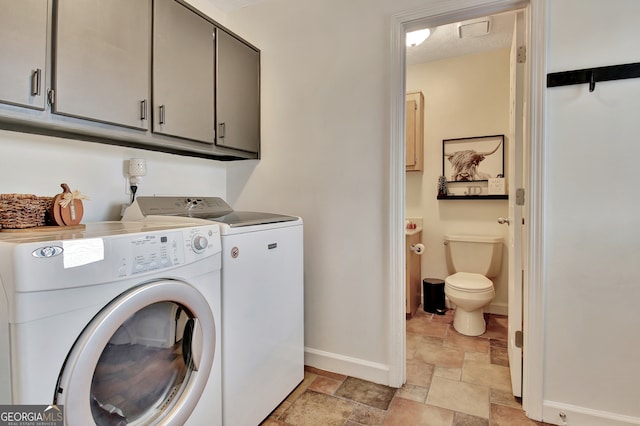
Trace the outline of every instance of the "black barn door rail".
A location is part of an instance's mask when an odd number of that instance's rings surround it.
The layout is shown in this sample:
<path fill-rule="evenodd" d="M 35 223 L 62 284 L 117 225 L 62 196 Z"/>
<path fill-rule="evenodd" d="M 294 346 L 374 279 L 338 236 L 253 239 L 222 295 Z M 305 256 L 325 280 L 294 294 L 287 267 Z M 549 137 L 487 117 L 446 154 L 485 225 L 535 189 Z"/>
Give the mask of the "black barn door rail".
<path fill-rule="evenodd" d="M 578 84 L 583 84 L 588 83 L 590 92 L 594 91 L 596 82 L 635 78 L 640 78 L 640 63 L 631 63 L 627 64 L 601 67 L 561 72 L 547 74 L 547 87 L 554 87 Z"/>

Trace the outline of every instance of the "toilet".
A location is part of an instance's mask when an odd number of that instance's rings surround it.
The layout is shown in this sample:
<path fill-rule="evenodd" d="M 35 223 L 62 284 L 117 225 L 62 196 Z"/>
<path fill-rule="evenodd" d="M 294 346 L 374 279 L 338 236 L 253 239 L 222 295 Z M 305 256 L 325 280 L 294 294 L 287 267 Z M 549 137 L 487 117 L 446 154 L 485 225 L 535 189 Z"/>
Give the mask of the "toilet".
<path fill-rule="evenodd" d="M 489 304 L 495 296 L 493 282 L 489 279 L 499 274 L 501 268 L 503 239 L 498 236 L 460 235 L 445 235 L 444 240 L 446 261 L 449 274 L 445 279 L 444 291 L 449 300 L 456 305 L 453 324 L 456 331 L 464 335 L 475 336 L 483 334 L 486 329 L 486 325 L 483 314 L 483 308 Z"/>

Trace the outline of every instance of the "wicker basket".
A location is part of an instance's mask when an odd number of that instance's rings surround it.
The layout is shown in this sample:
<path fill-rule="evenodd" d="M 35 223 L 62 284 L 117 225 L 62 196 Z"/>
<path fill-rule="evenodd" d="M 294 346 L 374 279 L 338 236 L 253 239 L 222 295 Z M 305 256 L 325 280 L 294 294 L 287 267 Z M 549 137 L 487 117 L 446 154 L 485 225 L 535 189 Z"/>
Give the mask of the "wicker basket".
<path fill-rule="evenodd" d="M 50 212 L 53 202 L 53 197 L 44 197 L 28 194 L 0 194 L 0 228 L 11 229 L 21 229 L 47 225 L 51 224 L 50 217 Z"/>

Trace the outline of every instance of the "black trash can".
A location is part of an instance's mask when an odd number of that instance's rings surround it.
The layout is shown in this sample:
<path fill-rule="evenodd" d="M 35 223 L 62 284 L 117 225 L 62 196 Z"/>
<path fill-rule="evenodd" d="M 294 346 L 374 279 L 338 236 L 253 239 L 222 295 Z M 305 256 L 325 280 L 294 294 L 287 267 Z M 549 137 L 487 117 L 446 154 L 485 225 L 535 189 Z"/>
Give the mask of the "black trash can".
<path fill-rule="evenodd" d="M 435 278 L 425 278 L 423 281 L 423 310 L 426 312 L 435 313 L 439 315 L 444 315 L 446 311 L 444 288 L 445 283 L 443 280 Z"/>

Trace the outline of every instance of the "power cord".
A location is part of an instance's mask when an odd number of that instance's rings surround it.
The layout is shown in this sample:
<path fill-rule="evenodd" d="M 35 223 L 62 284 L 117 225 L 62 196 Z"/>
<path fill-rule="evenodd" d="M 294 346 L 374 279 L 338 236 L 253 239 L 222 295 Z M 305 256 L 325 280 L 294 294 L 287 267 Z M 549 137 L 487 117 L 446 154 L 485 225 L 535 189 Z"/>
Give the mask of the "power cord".
<path fill-rule="evenodd" d="M 138 188 L 137 185 L 132 185 L 130 186 L 131 192 L 131 205 L 135 200 L 135 196 Z"/>

